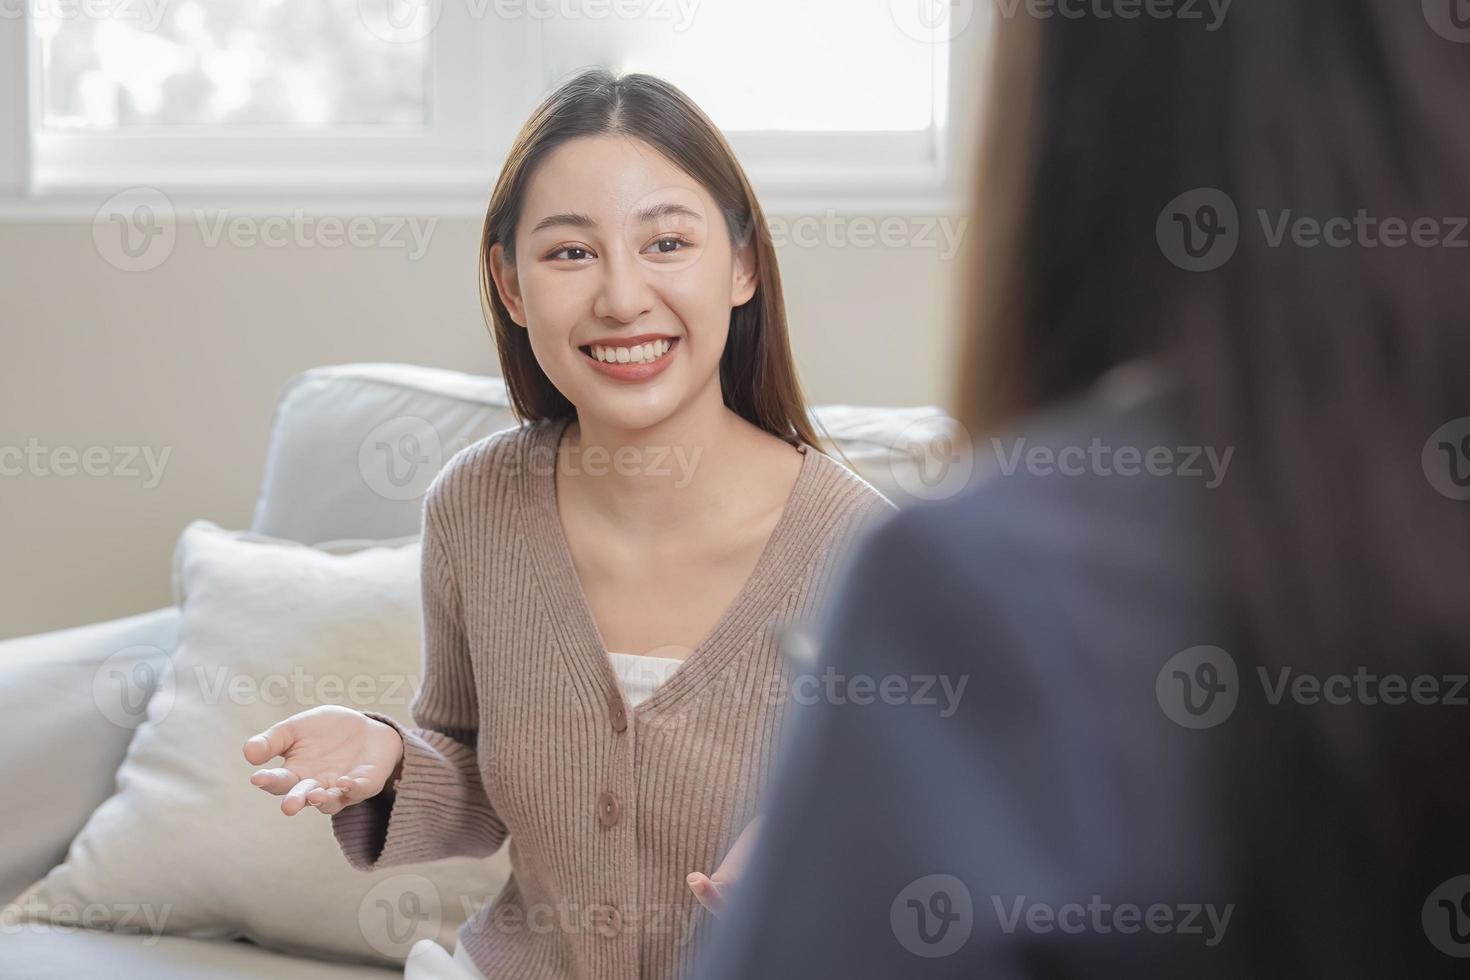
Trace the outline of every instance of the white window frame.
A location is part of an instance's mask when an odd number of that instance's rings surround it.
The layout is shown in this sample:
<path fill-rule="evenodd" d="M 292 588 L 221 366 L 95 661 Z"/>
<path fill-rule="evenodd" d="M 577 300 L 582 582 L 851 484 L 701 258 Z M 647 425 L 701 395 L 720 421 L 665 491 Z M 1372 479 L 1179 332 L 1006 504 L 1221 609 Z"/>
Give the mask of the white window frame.
<path fill-rule="evenodd" d="M 156 187 L 178 204 L 276 212 L 283 206 L 325 210 L 348 207 L 459 217 L 483 215 L 495 176 L 526 111 L 544 94 L 544 65 L 539 21 L 470 18 L 467 5 L 445 2 L 438 28 L 432 33 L 434 78 L 430 123 L 426 127 L 374 128 L 371 134 L 343 129 L 306 134 L 283 127 L 258 127 L 246 135 L 205 127 L 136 127 L 123 134 L 41 130 L 39 49 L 26 16 L 0 18 L 0 220 L 92 219 L 100 202 L 127 187 Z M 940 60 L 944 76 L 936 79 L 937 126 L 922 132 L 886 133 L 732 132 L 728 136 L 769 213 L 856 212 L 952 213 L 961 210 L 965 191 L 958 183 L 973 135 L 979 45 L 964 36 Z M 470 98 L 472 92 L 503 92 L 496 98 Z"/>
<path fill-rule="evenodd" d="M 27 42 L 29 37 L 29 20 L 27 16 L 0 18 L 0 198 L 18 198 L 28 191 L 30 164 L 30 125 Z"/>

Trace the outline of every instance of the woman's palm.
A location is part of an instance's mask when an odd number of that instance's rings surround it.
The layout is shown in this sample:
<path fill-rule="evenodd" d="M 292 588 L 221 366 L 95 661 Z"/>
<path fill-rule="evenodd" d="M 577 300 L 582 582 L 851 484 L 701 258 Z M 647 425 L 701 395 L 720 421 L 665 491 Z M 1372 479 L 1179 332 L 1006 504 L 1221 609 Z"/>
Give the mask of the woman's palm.
<path fill-rule="evenodd" d="M 402 758 L 402 739 L 393 728 L 352 709 L 329 704 L 298 713 L 246 741 L 243 752 L 247 761 L 259 766 L 281 756 L 280 766 L 257 770 L 251 777 L 252 784 L 283 798 L 280 809 L 291 816 L 311 804 L 329 815 L 381 793 Z"/>

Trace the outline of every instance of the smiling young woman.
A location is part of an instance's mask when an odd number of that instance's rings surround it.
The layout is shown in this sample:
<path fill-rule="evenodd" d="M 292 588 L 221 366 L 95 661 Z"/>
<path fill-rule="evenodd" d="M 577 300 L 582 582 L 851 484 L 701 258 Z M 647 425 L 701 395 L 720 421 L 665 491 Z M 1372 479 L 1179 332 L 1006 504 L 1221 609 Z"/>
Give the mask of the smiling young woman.
<path fill-rule="evenodd" d="M 499 899 L 463 924 L 454 960 L 427 940 L 415 948 L 407 975 L 531 978 L 687 975 L 707 924 L 754 844 L 757 810 L 786 706 L 782 632 L 814 618 L 850 539 L 893 508 L 876 490 L 819 450 L 792 363 L 775 254 L 751 187 L 719 130 L 677 89 L 652 77 L 588 72 L 562 86 L 535 112 L 518 137 L 492 196 L 483 234 L 481 290 L 513 406 L 525 424 L 469 446 L 448 462 L 426 494 L 423 533 L 425 669 L 408 728 L 381 714 L 328 706 L 294 715 L 246 743 L 245 757 L 257 766 L 283 754 L 282 768 L 259 770 L 252 781 L 278 796 L 287 815 L 313 805 L 329 815 L 347 860 L 365 870 L 456 855 L 488 855 L 511 838 L 512 878 Z"/>

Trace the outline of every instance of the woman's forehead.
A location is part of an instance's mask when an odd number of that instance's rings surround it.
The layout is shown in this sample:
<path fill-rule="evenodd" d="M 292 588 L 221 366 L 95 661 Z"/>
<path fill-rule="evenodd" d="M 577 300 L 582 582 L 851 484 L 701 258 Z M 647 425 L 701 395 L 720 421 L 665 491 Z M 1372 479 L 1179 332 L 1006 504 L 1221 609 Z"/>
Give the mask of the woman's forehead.
<path fill-rule="evenodd" d="M 611 220 L 619 224 L 668 217 L 707 221 L 715 202 L 702 184 L 667 159 L 658 149 L 638 139 L 618 134 L 574 139 L 556 148 L 541 162 L 529 181 L 522 213 L 523 228 L 529 231 L 549 215 L 572 214 L 587 216 L 600 225 Z"/>

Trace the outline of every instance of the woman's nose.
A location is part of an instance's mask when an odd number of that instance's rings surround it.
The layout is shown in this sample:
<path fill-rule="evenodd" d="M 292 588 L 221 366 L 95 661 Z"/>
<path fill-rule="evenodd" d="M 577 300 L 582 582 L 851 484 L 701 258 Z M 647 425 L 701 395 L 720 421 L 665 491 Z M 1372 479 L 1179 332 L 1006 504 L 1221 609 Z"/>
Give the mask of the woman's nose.
<path fill-rule="evenodd" d="M 600 318 L 615 320 L 622 323 L 632 323 L 653 307 L 654 296 L 636 256 L 620 253 L 609 257 L 603 263 L 603 280 L 594 305 L 594 314 Z"/>

